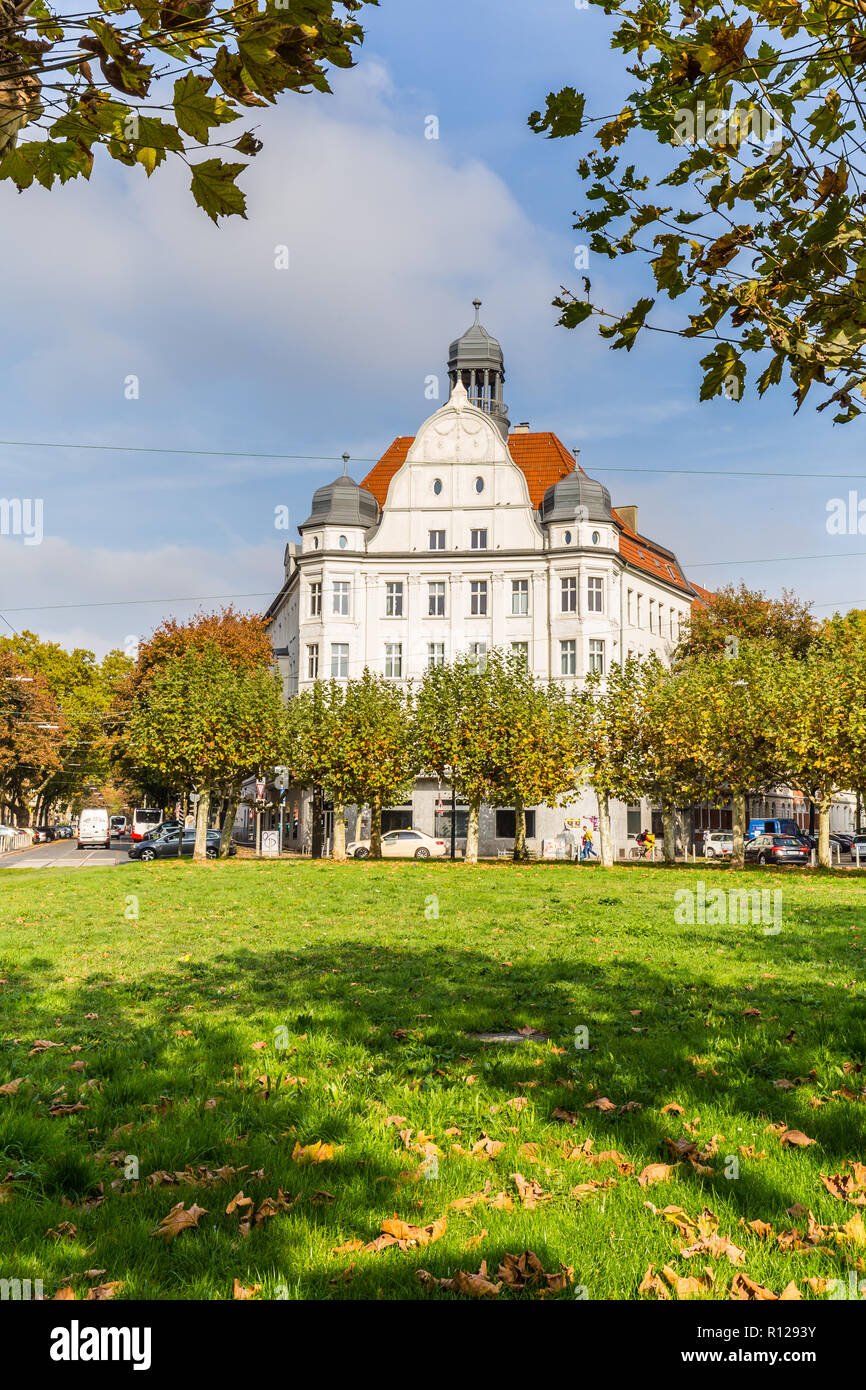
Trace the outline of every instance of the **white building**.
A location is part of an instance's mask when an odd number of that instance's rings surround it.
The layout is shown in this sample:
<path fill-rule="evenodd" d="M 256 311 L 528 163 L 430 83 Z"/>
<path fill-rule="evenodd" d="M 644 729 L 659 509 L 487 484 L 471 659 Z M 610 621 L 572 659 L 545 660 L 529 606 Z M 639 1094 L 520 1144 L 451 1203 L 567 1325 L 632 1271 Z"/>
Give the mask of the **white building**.
<path fill-rule="evenodd" d="M 521 652 L 536 676 L 575 685 L 594 669 L 603 672 L 632 652 L 670 654 L 695 595 L 672 552 L 639 534 L 636 507 L 612 508 L 608 489 L 588 475 L 554 434 L 510 425 L 501 393 L 505 376 L 501 346 L 479 325 L 477 300 L 475 323 L 451 345 L 448 364 L 450 399 L 411 436 L 396 439 L 360 485 L 344 474 L 315 492 L 310 515 L 299 528 L 302 542 L 285 548 L 285 583 L 267 613 L 287 699 L 319 678 L 345 680 L 367 667 L 388 679 L 405 682 L 467 650 L 480 655 L 494 647 Z M 385 829 L 413 824 L 430 833 L 450 834 L 450 790 L 419 781 L 411 805 L 385 812 Z M 530 844 L 593 821 L 598 809 L 589 792 L 578 805 L 563 809 L 541 808 L 527 818 Z M 510 848 L 514 813 L 489 807 L 481 814 L 480 853 Z M 289 843 L 310 844 L 308 796 L 289 795 Z M 650 819 L 648 807 L 614 808 L 613 833 L 620 844 Z M 465 811 L 458 810 L 458 835 L 465 831 Z"/>

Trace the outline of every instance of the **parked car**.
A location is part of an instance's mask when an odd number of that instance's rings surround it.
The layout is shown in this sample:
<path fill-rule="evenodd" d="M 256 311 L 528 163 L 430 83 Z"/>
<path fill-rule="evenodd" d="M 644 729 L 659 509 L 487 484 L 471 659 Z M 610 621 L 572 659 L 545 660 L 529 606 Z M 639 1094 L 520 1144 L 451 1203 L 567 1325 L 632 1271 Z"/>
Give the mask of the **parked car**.
<path fill-rule="evenodd" d="M 162 838 L 165 834 L 175 832 L 181 828 L 181 823 L 175 819 L 171 819 L 162 822 L 146 832 L 139 838 L 143 841 L 151 841 L 158 838 Z"/>
<path fill-rule="evenodd" d="M 771 819 L 750 819 L 748 835 L 749 840 L 763 834 L 778 834 L 800 838 L 802 834 L 799 827 L 793 819 Z"/>
<path fill-rule="evenodd" d="M 128 852 L 130 860 L 152 861 L 158 859 L 178 857 L 179 839 L 179 829 L 150 840 L 144 840 L 131 846 Z M 206 854 L 208 858 L 218 858 L 220 841 L 220 830 L 212 829 L 207 832 Z M 195 842 L 195 830 L 184 830 L 180 847 L 182 856 L 193 855 Z M 231 842 L 228 855 L 236 855 L 236 846 Z"/>
<path fill-rule="evenodd" d="M 74 837 L 75 831 L 71 825 L 66 824 L 53 827 L 53 839 L 70 839 Z"/>
<path fill-rule="evenodd" d="M 793 836 L 760 834 L 748 842 L 745 848 L 745 862 L 756 862 L 761 865 L 786 863 L 793 864 L 808 864 L 810 860 L 810 849 L 802 840 Z"/>
<path fill-rule="evenodd" d="M 32 844 L 49 843 L 54 839 L 54 828 L 45 825 L 32 828 Z"/>
<path fill-rule="evenodd" d="M 382 836 L 382 856 L 387 857 L 425 859 L 443 857 L 447 854 L 446 842 L 414 829 L 402 829 L 389 832 Z M 369 838 L 350 842 L 347 846 L 347 856 L 362 859 L 369 857 L 371 843 Z"/>
<path fill-rule="evenodd" d="M 733 838 L 732 831 L 709 831 L 705 833 L 703 844 L 704 848 L 704 858 L 709 859 L 716 857 L 726 858 L 731 856 L 733 848 Z"/>
<path fill-rule="evenodd" d="M 111 845 L 108 812 L 103 808 L 87 808 L 82 810 L 79 819 L 77 839 L 77 848 L 101 846 L 106 849 L 110 849 Z"/>
<path fill-rule="evenodd" d="M 848 852 L 856 864 L 858 851 L 860 864 L 866 866 L 866 833 L 861 833 L 854 836 Z"/>

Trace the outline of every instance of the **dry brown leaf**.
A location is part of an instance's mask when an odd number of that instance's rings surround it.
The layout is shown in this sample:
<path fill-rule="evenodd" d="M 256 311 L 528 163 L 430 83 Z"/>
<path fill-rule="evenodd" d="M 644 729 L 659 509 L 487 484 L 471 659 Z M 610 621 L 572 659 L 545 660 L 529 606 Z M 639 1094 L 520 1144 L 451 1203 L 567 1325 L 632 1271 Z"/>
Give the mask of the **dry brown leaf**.
<path fill-rule="evenodd" d="M 158 1228 L 150 1235 L 163 1237 L 168 1242 L 185 1230 L 197 1227 L 200 1216 L 207 1214 L 207 1209 L 202 1208 L 195 1203 L 187 1210 L 183 1201 L 173 1207 L 167 1216 L 162 1219 Z"/>
<path fill-rule="evenodd" d="M 656 1163 L 646 1166 L 638 1176 L 637 1181 L 641 1187 L 645 1188 L 655 1183 L 668 1180 L 672 1174 L 676 1172 L 677 1166 L 661 1163 Z"/>
<path fill-rule="evenodd" d="M 262 1284 L 257 1284 L 250 1286 L 244 1286 L 238 1278 L 235 1277 L 233 1287 L 233 1300 L 239 1301 L 256 1299 L 261 1292 Z"/>

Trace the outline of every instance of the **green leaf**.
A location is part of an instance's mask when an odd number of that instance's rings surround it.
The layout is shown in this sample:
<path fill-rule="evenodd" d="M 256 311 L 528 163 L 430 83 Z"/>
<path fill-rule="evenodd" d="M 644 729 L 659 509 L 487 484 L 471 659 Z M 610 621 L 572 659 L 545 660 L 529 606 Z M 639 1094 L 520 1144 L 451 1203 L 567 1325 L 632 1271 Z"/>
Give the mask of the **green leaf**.
<path fill-rule="evenodd" d="M 239 215 L 246 218 L 246 202 L 244 193 L 236 186 L 234 181 L 247 165 L 239 163 L 225 163 L 216 157 L 192 166 L 191 190 L 196 202 L 216 224 L 219 216 Z"/>

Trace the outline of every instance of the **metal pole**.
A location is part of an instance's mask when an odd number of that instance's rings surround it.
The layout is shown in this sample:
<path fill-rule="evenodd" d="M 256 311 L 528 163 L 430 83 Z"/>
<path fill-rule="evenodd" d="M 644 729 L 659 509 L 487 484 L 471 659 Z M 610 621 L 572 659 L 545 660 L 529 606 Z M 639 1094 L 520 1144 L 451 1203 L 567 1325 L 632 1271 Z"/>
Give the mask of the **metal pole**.
<path fill-rule="evenodd" d="M 279 838 L 278 854 L 281 858 L 283 851 L 284 817 L 284 793 L 280 800 Z"/>
<path fill-rule="evenodd" d="M 456 786 L 452 776 L 451 797 L 451 820 L 450 857 L 453 862 L 456 857 Z"/>

